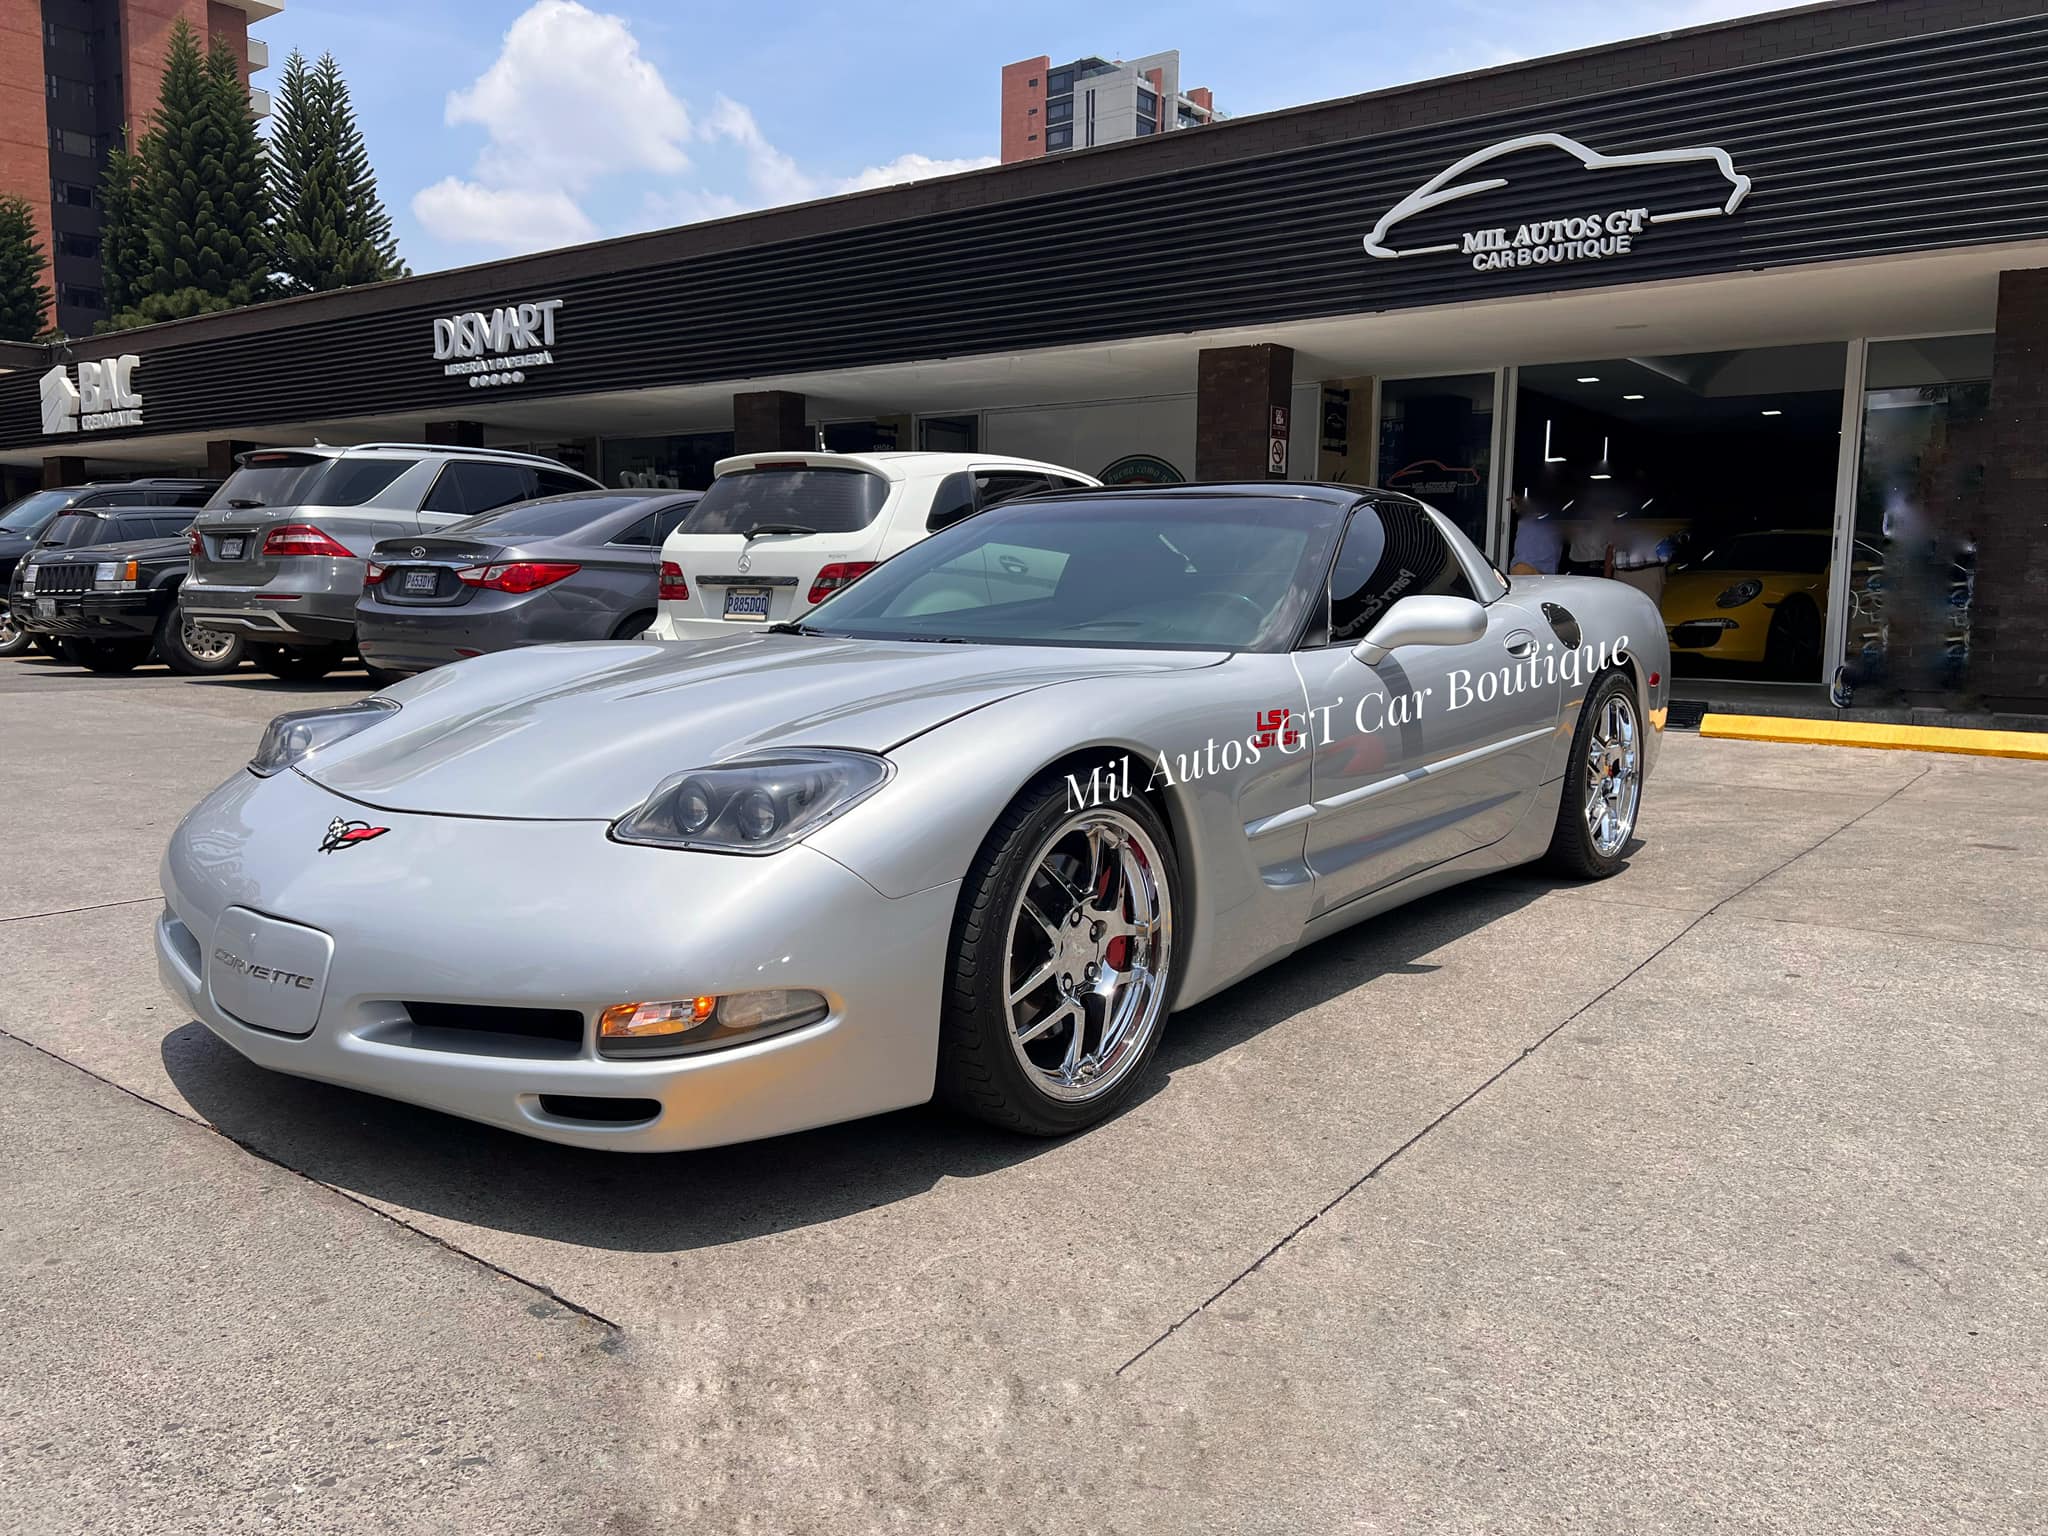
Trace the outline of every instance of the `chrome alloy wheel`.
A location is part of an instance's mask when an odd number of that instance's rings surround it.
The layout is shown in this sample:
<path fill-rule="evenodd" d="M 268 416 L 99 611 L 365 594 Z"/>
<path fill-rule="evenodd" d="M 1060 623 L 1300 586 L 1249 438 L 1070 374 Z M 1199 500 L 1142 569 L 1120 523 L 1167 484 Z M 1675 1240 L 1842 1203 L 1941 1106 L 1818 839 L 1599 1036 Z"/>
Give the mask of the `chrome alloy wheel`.
<path fill-rule="evenodd" d="M 1005 1013 L 1010 1045 L 1035 1086 L 1050 1098 L 1082 1103 L 1110 1091 L 1141 1059 L 1163 1016 L 1170 975 L 1173 902 L 1159 851 L 1137 821 L 1106 807 L 1069 816 L 1038 848 L 1010 916 L 1006 942 Z"/>
<path fill-rule="evenodd" d="M 208 628 L 181 615 L 180 636 L 183 646 L 194 659 L 202 663 L 219 663 L 230 654 L 239 638 L 235 633 Z"/>
<path fill-rule="evenodd" d="M 1587 756 L 1584 814 L 1593 844 L 1601 858 L 1611 858 L 1621 850 L 1631 834 L 1640 797 L 1641 773 L 1637 724 L 1633 703 L 1625 694 L 1615 693 L 1607 699 L 1596 719 Z"/>
<path fill-rule="evenodd" d="M 12 617 L 11 609 L 0 604 L 0 647 L 13 645 L 17 640 L 21 632 Z"/>

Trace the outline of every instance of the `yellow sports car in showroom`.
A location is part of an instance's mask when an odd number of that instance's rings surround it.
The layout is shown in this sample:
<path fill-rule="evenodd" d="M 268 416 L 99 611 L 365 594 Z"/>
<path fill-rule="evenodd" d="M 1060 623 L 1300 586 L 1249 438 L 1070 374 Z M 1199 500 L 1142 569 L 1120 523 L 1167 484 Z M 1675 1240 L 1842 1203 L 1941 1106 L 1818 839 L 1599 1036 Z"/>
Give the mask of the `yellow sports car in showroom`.
<path fill-rule="evenodd" d="M 1819 674 L 1832 535 L 1824 530 L 1757 530 L 1719 539 L 1701 557 L 1672 568 L 1659 603 L 1675 662 L 1690 658 L 1760 666 L 1773 676 L 1812 681 Z"/>

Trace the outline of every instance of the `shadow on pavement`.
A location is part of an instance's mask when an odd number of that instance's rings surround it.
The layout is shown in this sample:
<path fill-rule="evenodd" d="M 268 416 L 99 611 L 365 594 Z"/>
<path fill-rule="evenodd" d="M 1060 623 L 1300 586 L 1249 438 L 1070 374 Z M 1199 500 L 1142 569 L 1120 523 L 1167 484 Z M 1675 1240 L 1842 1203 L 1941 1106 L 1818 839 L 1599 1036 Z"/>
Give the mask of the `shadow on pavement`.
<path fill-rule="evenodd" d="M 1055 1144 L 1003 1132 L 929 1106 L 761 1142 L 697 1152 L 638 1156 L 559 1146 L 348 1089 L 275 1074 L 252 1065 L 194 1020 L 168 1034 L 161 1048 L 167 1074 L 194 1109 L 228 1137 L 315 1179 L 390 1205 L 479 1226 L 605 1249 L 658 1253 L 709 1247 L 808 1226 L 915 1196 L 944 1179 L 973 1178 L 1028 1161 Z M 1427 972 L 1417 959 L 1538 899 L 1547 886 L 1476 883 L 1419 901 L 1322 942 L 1174 1018 L 1138 1100 L 1171 1090 L 1171 1078 L 1381 974 Z"/>

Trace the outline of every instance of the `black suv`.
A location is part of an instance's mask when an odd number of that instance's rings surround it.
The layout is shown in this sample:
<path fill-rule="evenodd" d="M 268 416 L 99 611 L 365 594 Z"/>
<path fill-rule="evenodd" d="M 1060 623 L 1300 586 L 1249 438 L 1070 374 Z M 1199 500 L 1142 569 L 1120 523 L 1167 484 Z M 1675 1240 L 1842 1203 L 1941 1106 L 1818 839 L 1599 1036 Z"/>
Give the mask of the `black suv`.
<path fill-rule="evenodd" d="M 19 562 L 7 595 L 17 625 L 35 639 L 52 641 L 61 657 L 98 672 L 127 671 L 148 658 L 153 650 L 174 670 L 195 676 L 230 671 L 241 662 L 246 644 L 240 637 L 189 623 L 177 612 L 177 591 L 189 570 L 189 528 L 197 509 L 187 507 L 76 508 L 57 517 L 33 552 Z"/>
<path fill-rule="evenodd" d="M 47 528 L 60 515 L 75 508 L 137 507 L 198 508 L 218 489 L 218 480 L 156 477 L 118 482 L 102 482 L 31 493 L 0 509 L 0 593 L 7 591 L 17 563 L 39 542 Z M 15 656 L 27 649 L 33 638 L 14 623 L 4 602 L 0 602 L 0 658 Z"/>

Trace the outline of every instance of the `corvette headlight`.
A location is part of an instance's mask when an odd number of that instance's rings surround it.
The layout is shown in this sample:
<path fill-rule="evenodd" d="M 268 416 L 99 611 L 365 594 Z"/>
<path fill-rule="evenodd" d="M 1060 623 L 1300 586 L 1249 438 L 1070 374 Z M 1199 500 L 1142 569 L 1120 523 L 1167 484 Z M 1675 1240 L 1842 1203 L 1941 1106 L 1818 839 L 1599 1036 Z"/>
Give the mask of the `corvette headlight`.
<path fill-rule="evenodd" d="M 1716 606 L 1725 609 L 1743 605 L 1757 598 L 1763 592 L 1763 585 L 1759 580 L 1749 579 L 1735 583 L 1723 590 L 1716 598 Z"/>
<path fill-rule="evenodd" d="M 662 781 L 641 807 L 614 824 L 613 836 L 621 842 L 726 853 L 765 854 L 788 848 L 880 787 L 894 771 L 886 759 L 864 752 L 833 749 L 800 749 L 756 755 L 674 775 Z"/>
<path fill-rule="evenodd" d="M 268 777 L 294 766 L 320 749 L 346 739 L 383 719 L 400 708 L 396 702 L 370 699 L 346 706 L 284 713 L 271 720 L 248 769 L 259 776 Z"/>

